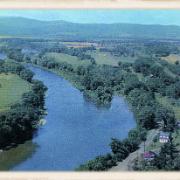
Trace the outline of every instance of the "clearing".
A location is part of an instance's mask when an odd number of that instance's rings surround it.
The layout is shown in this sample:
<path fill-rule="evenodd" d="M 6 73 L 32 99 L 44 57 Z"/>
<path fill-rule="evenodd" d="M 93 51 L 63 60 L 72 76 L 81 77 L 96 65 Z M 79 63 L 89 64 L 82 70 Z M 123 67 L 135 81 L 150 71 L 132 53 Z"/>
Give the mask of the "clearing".
<path fill-rule="evenodd" d="M 65 62 L 72 65 L 74 67 L 81 66 L 79 65 L 86 66 L 91 64 L 89 60 L 80 60 L 78 57 L 69 55 L 68 54 L 60 53 L 46 53 L 46 56 L 54 59 L 55 61 L 60 63 Z"/>
<path fill-rule="evenodd" d="M 11 105 L 16 103 L 20 101 L 23 93 L 28 92 L 31 88 L 31 84 L 26 81 L 22 79 L 17 75 L 13 74 L 7 74 L 1 73 L 0 76 L 0 112 L 6 110 L 8 110 Z"/>
<path fill-rule="evenodd" d="M 135 58 L 129 57 L 119 57 L 111 55 L 109 52 L 101 52 L 97 50 L 96 51 L 92 51 L 87 54 L 89 54 L 94 58 L 97 64 L 101 65 L 105 64 L 107 65 L 118 66 L 118 63 L 119 61 L 124 62 L 134 62 Z"/>
<path fill-rule="evenodd" d="M 177 61 L 179 61 L 180 64 L 180 55 L 172 54 L 166 57 L 163 57 L 160 59 L 165 60 L 170 63 L 173 64 Z"/>

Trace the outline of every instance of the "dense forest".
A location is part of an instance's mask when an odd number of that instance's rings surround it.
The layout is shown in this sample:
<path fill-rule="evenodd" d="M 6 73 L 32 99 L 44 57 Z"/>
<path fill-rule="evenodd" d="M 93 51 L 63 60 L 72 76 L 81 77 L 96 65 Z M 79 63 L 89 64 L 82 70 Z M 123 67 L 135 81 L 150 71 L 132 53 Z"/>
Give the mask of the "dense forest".
<path fill-rule="evenodd" d="M 178 130 L 177 123 L 178 119 L 173 109 L 167 107 L 158 101 L 158 97 L 165 97 L 171 99 L 174 105 L 179 106 L 180 90 L 180 65 L 178 60 L 173 63 L 168 62 L 162 59 L 172 54 L 180 54 L 178 43 L 145 41 L 137 42 L 118 42 L 110 41 L 109 43 L 105 41 L 99 43 L 105 45 L 98 50 L 101 52 L 110 53 L 112 57 L 122 57 L 135 58 L 133 62 L 119 61 L 117 66 L 104 64 L 100 66 L 91 54 L 97 51 L 97 47 L 92 46 L 81 48 L 67 47 L 59 43 L 54 43 L 50 45 L 38 48 L 38 52 L 28 54 L 22 52 L 21 41 L 16 41 L 12 42 L 8 42 L 8 46 L 1 47 L 1 51 L 7 54 L 7 57 L 19 63 L 30 63 L 47 69 L 63 76 L 70 81 L 77 87 L 88 97 L 98 105 L 110 105 L 113 95 L 123 95 L 127 100 L 136 118 L 137 123 L 137 127 L 129 132 L 128 136 L 125 140 L 112 139 L 110 145 L 112 152 L 89 161 L 85 164 L 80 166 L 77 170 L 86 170 L 97 171 L 106 170 L 110 168 L 127 157 L 132 152 L 138 149 L 141 142 L 145 141 L 148 131 L 154 129 L 160 129 L 171 134 Z M 2 122 L 11 122 L 11 116 L 18 116 L 31 115 L 31 122 L 25 120 L 21 123 L 27 123 L 26 131 L 31 133 L 37 120 L 35 116 L 39 116 L 44 104 L 43 98 L 46 88 L 40 83 L 32 80 L 33 75 L 30 71 L 26 70 L 19 65 L 13 66 L 1 62 L 1 71 L 17 73 L 23 78 L 32 83 L 34 87 L 32 92 L 23 95 L 22 100 L 22 104 L 11 108 L 11 113 L 1 115 Z M 160 150 L 159 155 L 150 164 L 143 161 L 135 164 L 134 169 L 139 170 L 149 169 L 176 170 L 180 168 L 180 164 L 178 151 L 172 137 L 171 141 L 163 145 Z M 65 54 L 77 57 L 79 63 L 84 62 L 85 65 L 74 65 L 65 61 L 57 61 L 55 58 L 47 56 L 47 53 L 54 53 Z M 4 136 L 9 138 L 10 142 L 15 137 L 20 137 L 24 131 L 13 132 L 6 124 L 1 132 L 5 132 Z M 18 121 L 17 117 L 12 123 Z M 14 111 L 21 112 L 16 114 Z M 29 43 L 25 41 L 24 45 Z M 2 141 L 2 144 L 8 141 Z M 14 46 L 16 43 L 16 49 Z M 167 165 L 169 162 L 171 165 Z M 165 156 L 168 158 L 163 158 Z"/>

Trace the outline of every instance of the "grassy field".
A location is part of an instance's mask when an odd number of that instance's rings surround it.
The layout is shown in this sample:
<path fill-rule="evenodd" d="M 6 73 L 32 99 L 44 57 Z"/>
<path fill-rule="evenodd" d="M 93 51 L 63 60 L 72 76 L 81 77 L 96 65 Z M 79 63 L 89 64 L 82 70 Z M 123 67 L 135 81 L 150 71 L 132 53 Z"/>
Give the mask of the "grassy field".
<path fill-rule="evenodd" d="M 10 106 L 11 105 L 19 101 L 20 101 L 21 97 L 23 93 L 29 91 L 31 89 L 31 85 L 27 82 L 23 80 L 18 76 L 13 74 L 2 74 L 4 73 L 0 74 L 0 111 L 8 110 Z"/>
<path fill-rule="evenodd" d="M 90 65 L 90 61 L 88 60 L 81 60 L 79 59 L 75 56 L 68 55 L 63 53 L 47 53 L 46 56 L 52 58 L 57 62 L 65 62 L 72 65 L 74 67 L 76 67 L 80 65 L 86 65 L 84 66 Z"/>
<path fill-rule="evenodd" d="M 177 61 L 179 61 L 180 63 L 180 55 L 170 54 L 172 55 L 166 56 L 168 57 L 164 57 L 161 59 L 165 60 L 170 63 L 174 63 L 173 64 Z"/>
<path fill-rule="evenodd" d="M 117 66 L 119 61 L 124 62 L 134 62 L 134 58 L 128 57 L 116 57 L 111 55 L 110 53 L 106 52 L 101 52 L 97 50 L 98 51 L 93 51 L 88 53 L 95 59 L 96 63 L 100 65 L 104 64 L 108 65 Z"/>

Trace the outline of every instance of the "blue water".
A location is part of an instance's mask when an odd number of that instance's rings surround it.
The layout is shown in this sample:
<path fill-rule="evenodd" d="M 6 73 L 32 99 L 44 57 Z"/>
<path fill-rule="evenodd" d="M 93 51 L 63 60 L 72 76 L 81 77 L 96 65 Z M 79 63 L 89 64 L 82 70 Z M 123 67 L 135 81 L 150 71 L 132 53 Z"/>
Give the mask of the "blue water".
<path fill-rule="evenodd" d="M 4 60 L 6 57 L 6 55 L 5 54 L 0 52 L 0 60 Z"/>
<path fill-rule="evenodd" d="M 110 108 L 99 108 L 91 102 L 84 99 L 82 92 L 73 87 L 70 83 L 59 76 L 47 71 L 30 66 L 29 68 L 35 73 L 35 79 L 42 80 L 48 88 L 46 100 L 46 107 L 49 114 L 44 118 L 48 121 L 43 127 L 39 129 L 37 136 L 32 141 L 38 145 L 35 153 L 25 161 L 15 166 L 13 170 L 34 170 L 32 171 L 41 170 L 73 170 L 81 164 L 99 155 L 103 155 L 110 151 L 109 143 L 110 143 L 112 137 L 121 139 L 126 138 L 129 130 L 135 127 L 135 119 L 127 104 L 122 97 L 114 97 Z"/>

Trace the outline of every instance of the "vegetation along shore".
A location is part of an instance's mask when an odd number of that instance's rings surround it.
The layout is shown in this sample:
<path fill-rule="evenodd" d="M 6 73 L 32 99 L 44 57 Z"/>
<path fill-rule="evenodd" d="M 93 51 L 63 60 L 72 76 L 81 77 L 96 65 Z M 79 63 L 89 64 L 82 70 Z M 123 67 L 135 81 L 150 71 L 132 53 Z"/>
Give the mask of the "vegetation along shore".
<path fill-rule="evenodd" d="M 147 51 L 135 59 L 136 54 L 142 53 L 142 49 L 138 50 L 126 49 L 120 52 L 121 46 L 119 45 L 110 50 L 107 47 L 98 49 L 93 46 L 81 48 L 74 48 L 62 47 L 57 45 L 50 47 L 44 47 L 37 53 L 30 56 L 26 54 L 24 55 L 21 48 L 3 47 L 2 51 L 6 53 L 8 58 L 19 63 L 26 62 L 49 70 L 62 76 L 71 82 L 87 96 L 99 105 L 107 105 L 111 102 L 113 95 L 123 95 L 127 99 L 136 118 L 137 123 L 137 127 L 129 132 L 128 138 L 121 141 L 113 138 L 110 144 L 112 150 L 111 154 L 99 156 L 76 169 L 79 170 L 106 170 L 114 166 L 120 161 L 128 157 L 129 154 L 137 150 L 141 142 L 146 140 L 146 136 L 149 130 L 154 129 L 161 129 L 162 131 L 169 132 L 171 136 L 175 136 L 177 129 L 177 121 L 179 117 L 178 111 L 175 111 L 179 97 L 179 87 L 180 83 L 179 78 L 179 63 L 169 63 L 162 58 L 168 56 L 172 53 L 179 53 L 179 51 L 176 47 L 162 44 L 158 45 L 154 44 L 145 45 L 143 48 Z M 98 60 L 90 54 L 101 53 L 114 55 L 115 53 L 117 57 L 129 57 L 129 59 L 134 59 L 129 62 L 122 60 L 115 65 L 103 64 L 98 64 Z M 40 92 L 42 104 L 33 104 L 31 106 L 43 109 L 43 97 L 45 89 Z M 143 168 L 148 168 L 152 165 L 154 169 L 159 168 L 156 164 L 151 164 L 141 161 L 144 163 Z M 173 103 L 169 103 L 172 108 L 168 108 L 163 102 L 164 98 L 168 101 L 174 101 Z M 168 148 L 175 148 L 174 140 L 170 140 Z M 33 91 L 31 95 L 27 94 L 23 95 L 24 99 L 33 97 Z M 30 79 L 28 76 L 28 82 L 35 84 L 30 75 Z M 136 169 L 142 169 L 141 165 L 136 163 Z M 162 146 L 160 152 L 163 151 L 164 146 Z M 152 46 L 150 51 L 149 53 L 149 46 Z M 39 101 L 31 102 L 30 103 L 40 102 Z M 175 164 L 173 168 L 177 168 Z M 160 155 L 156 158 L 160 158 Z"/>
<path fill-rule="evenodd" d="M 33 73 L 18 63 L 8 60 L 6 61 L 0 61 L 0 81 L 1 85 L 0 89 L 1 93 L 0 97 L 2 101 L 1 102 L 1 106 L 3 106 L 0 111 L 0 124 L 1 122 L 0 129 L 0 149 L 8 149 L 14 146 L 27 140 L 32 138 L 34 131 L 36 131 L 38 127 L 39 121 L 42 117 L 44 113 L 44 94 L 47 89 L 42 82 L 33 79 Z"/>
<path fill-rule="evenodd" d="M 106 171 L 117 165 L 117 170 L 129 170 L 127 167 L 131 164 L 130 170 L 134 170 L 140 171 L 145 170 L 180 170 L 180 63 L 180 40 L 174 38 L 168 27 L 160 26 L 152 25 L 154 29 L 154 34 L 148 30 L 147 26 L 122 24 L 118 25 L 114 24 L 110 29 L 115 31 L 116 27 L 124 29 L 121 33 L 115 32 L 111 37 L 108 30 L 104 32 L 101 37 L 97 36 L 102 29 L 99 25 L 82 25 L 87 31 L 83 36 L 81 25 L 74 23 L 74 31 L 78 31 L 77 36 L 72 32 L 68 32 L 72 36 L 68 36 L 66 31 L 72 24 L 66 23 L 58 25 L 68 28 L 63 31 L 64 35 L 60 38 L 52 37 L 49 33 L 45 39 L 45 28 L 40 27 L 47 27 L 41 22 L 36 22 L 39 27 L 42 31 L 38 38 L 35 38 L 28 28 L 24 30 L 30 38 L 21 37 L 17 38 L 12 37 L 0 39 L 0 52 L 6 55 L 5 59 L 0 61 L 0 99 L 4 98 L 3 88 L 8 89 L 17 88 L 15 99 L 10 96 L 0 104 L 0 149 L 5 149 L 16 144 L 32 138 L 33 134 L 37 129 L 39 124 L 45 124 L 42 120 L 45 111 L 44 104 L 44 97 L 47 89 L 42 82 L 33 79 L 33 73 L 23 66 L 29 64 L 40 67 L 57 74 L 69 81 L 87 97 L 98 106 L 109 106 L 114 96 L 116 95 L 125 97 L 136 119 L 136 128 L 130 130 L 127 138 L 120 140 L 112 137 L 110 144 L 111 152 L 97 157 L 76 168 L 77 171 Z M 146 36 L 143 36 L 139 33 L 141 28 L 147 31 Z M 163 39 L 164 32 L 170 32 L 168 37 Z M 177 32 L 177 38 L 180 33 L 179 27 L 174 27 Z M 125 37 L 127 33 L 131 34 L 135 38 Z M 25 19 L 21 19 L 23 23 L 27 23 Z M 162 31 L 161 37 L 156 36 Z M 134 28 L 140 30 L 135 32 Z M 17 37 L 18 32 L 14 32 Z M 103 27 L 109 27 L 107 24 Z M 93 27 L 97 28 L 95 32 Z M 11 92 L 6 91 L 7 94 Z"/>

